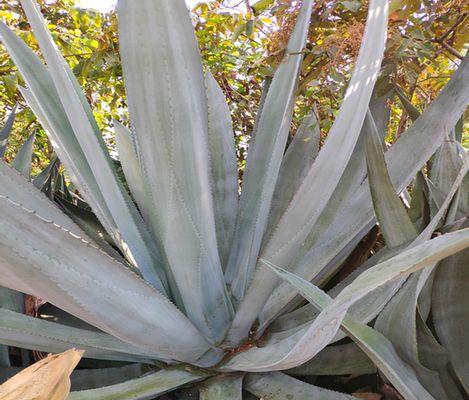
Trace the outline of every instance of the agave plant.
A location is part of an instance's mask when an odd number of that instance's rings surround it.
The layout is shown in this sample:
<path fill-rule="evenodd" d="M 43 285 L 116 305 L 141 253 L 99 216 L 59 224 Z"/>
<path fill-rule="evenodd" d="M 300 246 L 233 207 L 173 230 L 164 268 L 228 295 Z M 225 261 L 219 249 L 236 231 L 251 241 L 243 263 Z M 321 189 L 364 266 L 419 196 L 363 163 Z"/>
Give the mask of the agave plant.
<path fill-rule="evenodd" d="M 469 269 L 458 264 L 466 263 L 469 244 L 467 154 L 457 140 L 462 124 L 456 125 L 469 101 L 469 61 L 467 56 L 436 100 L 421 114 L 413 109 L 416 120 L 386 153 L 382 147 L 388 121 L 387 100 L 397 92 L 388 88 L 385 75 L 378 80 L 386 41 L 387 0 L 370 0 L 367 23 L 361 48 L 343 103 L 320 151 L 318 124 L 313 113 L 305 119 L 287 148 L 299 69 L 312 10 L 312 0 L 304 0 L 285 53 L 261 105 L 240 192 L 230 111 L 215 79 L 202 65 L 189 14 L 183 0 L 119 0 L 118 9 L 120 46 L 131 125 L 115 122 L 116 143 L 125 178 L 119 177 L 89 105 L 71 71 L 58 50 L 34 1 L 20 0 L 38 42 L 45 63 L 6 25 L 0 22 L 0 36 L 28 86 L 20 92 L 47 132 L 75 190 L 68 208 L 63 201 L 58 205 L 5 163 L 0 163 L 0 283 L 11 297 L 21 292 L 41 298 L 77 318 L 61 323 L 32 318 L 5 306 L 0 311 L 0 343 L 53 353 L 72 347 L 83 349 L 87 358 L 124 361 L 151 366 L 152 372 L 115 383 L 129 374 L 128 369 L 94 370 L 90 375 L 101 379 L 102 387 L 72 392 L 69 399 L 149 399 L 194 382 L 202 399 L 266 398 L 271 399 L 349 399 L 354 397 L 327 390 L 297 379 L 308 375 L 379 373 L 407 399 L 459 399 L 469 385 L 465 340 L 461 330 L 468 316 L 460 311 L 469 304 L 464 285 Z M 386 246 L 364 262 L 329 292 L 322 289 L 348 262 L 348 257 L 378 221 Z M 92 224 L 72 207 L 90 208 L 100 223 Z M 412 197 L 408 209 L 397 195 Z M 429 324 L 431 315 L 439 342 Z M 405 107 L 413 106 L 399 93 Z M 347 336 L 353 341 L 334 344 Z"/>

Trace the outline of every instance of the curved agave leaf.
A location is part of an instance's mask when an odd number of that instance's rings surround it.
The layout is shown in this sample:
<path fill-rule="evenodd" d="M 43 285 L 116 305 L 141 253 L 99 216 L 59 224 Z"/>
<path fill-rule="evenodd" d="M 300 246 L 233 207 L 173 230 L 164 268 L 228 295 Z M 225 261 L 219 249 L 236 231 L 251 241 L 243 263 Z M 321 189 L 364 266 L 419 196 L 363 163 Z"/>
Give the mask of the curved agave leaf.
<path fill-rule="evenodd" d="M 267 398 L 271 400 L 282 400 L 286 399 L 303 400 L 308 400 L 312 399 L 319 400 L 357 400 L 356 397 L 336 392 L 311 385 L 282 373 L 276 372 L 260 374 L 251 373 L 247 375 L 245 379 L 245 388 L 257 397 L 263 398 Z"/>
<path fill-rule="evenodd" d="M 356 66 L 338 115 L 323 147 L 297 192 L 281 218 L 272 237 L 261 252 L 262 257 L 281 265 L 288 265 L 326 206 L 335 189 L 354 150 L 368 106 L 374 85 L 381 65 L 386 37 L 388 3 L 384 0 L 373 0 L 370 5 L 366 29 Z M 277 277 L 268 270 L 258 268 L 252 279 L 250 287 L 238 310 L 228 337 L 233 343 L 245 337 L 278 281 Z"/>
<path fill-rule="evenodd" d="M 242 392 L 243 376 L 241 375 L 239 376 L 220 376 L 212 378 L 203 383 L 200 390 L 200 400 L 243 400 Z"/>
<path fill-rule="evenodd" d="M 365 324 L 370 322 L 380 313 L 383 308 L 395 294 L 402 282 L 398 281 L 398 285 L 394 282 L 389 283 L 373 291 L 359 300 L 350 307 L 348 314 L 358 322 Z M 319 312 L 310 303 L 294 312 L 287 314 L 277 320 L 269 331 L 273 332 L 268 338 L 265 345 L 273 344 L 299 331 L 305 331 L 319 314 Z M 336 333 L 330 344 L 343 339 L 346 335 L 343 330 Z M 348 283 L 337 287 L 338 290 L 332 290 L 328 293 L 332 298 L 344 287 L 351 281 L 353 281 L 358 274 L 356 274 Z M 383 256 L 380 261 L 385 261 L 388 257 Z M 366 268 L 376 265 L 372 264 Z"/>
<path fill-rule="evenodd" d="M 0 158 L 3 158 L 5 152 L 7 147 L 8 141 L 9 136 L 12 130 L 13 125 L 15 120 L 17 107 L 18 106 L 16 103 L 15 105 L 11 111 L 4 125 L 0 131 Z"/>
<path fill-rule="evenodd" d="M 39 217 L 0 195 L 1 208 L 0 229 L 0 284 L 27 293 L 46 299 L 53 304 L 114 336 L 147 350 L 151 356 L 195 362 L 201 356 L 210 348 L 197 329 L 161 294 L 121 264 L 82 239 L 75 236 L 65 229 Z"/>
<path fill-rule="evenodd" d="M 417 337 L 416 314 L 418 297 L 428 279 L 432 273 L 434 266 L 430 265 L 423 271 L 413 274 L 394 297 L 390 301 L 379 315 L 375 324 L 375 328 L 391 340 L 398 352 L 408 360 L 415 370 L 422 383 L 436 398 L 443 399 L 447 398 L 437 372 L 425 368 L 419 361 L 417 346 Z M 367 153 L 369 182 L 376 214 L 387 243 L 391 246 L 398 246 L 416 238 L 417 234 L 403 205 L 396 195 L 387 171 L 382 151 L 379 147 L 379 142 L 376 137 L 370 137 L 367 143 Z M 427 235 L 419 237 L 418 241 L 429 239 L 431 232 L 427 229 Z M 446 205 L 450 204 L 447 200 Z"/>
<path fill-rule="evenodd" d="M 376 372 L 376 368 L 363 351 L 355 343 L 350 343 L 341 345 L 329 346 L 327 347 L 310 360 L 304 364 L 295 368 L 286 371 L 288 374 L 301 376 L 310 375 L 353 375 L 372 374 Z"/>
<path fill-rule="evenodd" d="M 413 178 L 418 171 L 438 148 L 444 139 L 449 126 L 453 126 L 464 111 L 469 100 L 469 55 L 467 55 L 454 75 L 435 101 L 428 107 L 422 115 L 397 141 L 386 153 L 386 160 L 390 176 L 396 191 L 400 192 Z M 326 276 L 334 271 L 341 263 L 343 259 L 342 253 L 347 254 L 369 230 L 373 224 L 374 216 L 368 182 L 364 181 L 341 212 L 337 214 L 333 222 L 292 272 L 306 279 L 319 283 L 321 277 Z M 282 283 L 276 291 L 276 296 L 272 300 L 270 306 L 280 311 L 295 295 L 286 283 Z"/>
<path fill-rule="evenodd" d="M 231 115 L 223 92 L 211 73 L 207 71 L 205 75 L 205 83 L 207 94 L 208 128 L 208 141 L 213 188 L 215 221 L 218 248 L 223 268 L 225 267 L 230 250 L 238 205 L 238 168 Z"/>
<path fill-rule="evenodd" d="M 350 307 L 348 314 L 354 318 L 359 322 L 366 324 L 373 320 L 379 314 L 383 308 L 395 294 L 402 282 L 392 282 L 373 291 L 359 300 Z M 308 304 L 296 310 L 277 318 L 273 324 L 269 327 L 269 332 L 274 332 L 269 336 L 265 345 L 290 335 L 309 326 L 319 313 L 312 304 Z M 399 253 L 405 246 L 401 246 L 393 249 L 385 248 L 373 256 L 337 285 L 328 292 L 328 295 L 334 298 L 359 275 L 370 268 L 390 258 L 394 255 Z M 331 342 L 336 342 L 342 339 L 346 336 L 343 331 L 338 331 Z"/>
<path fill-rule="evenodd" d="M 32 50 L 7 27 L 4 23 L 0 21 L 0 36 L 32 92 L 22 91 L 29 104 L 52 137 L 55 150 L 72 175 L 79 178 L 75 182 L 102 220 L 105 227 L 113 236 L 117 244 L 132 261 L 137 263 L 148 280 L 164 293 L 164 288 L 159 279 L 164 279 L 162 270 L 158 278 L 153 269 L 160 267 L 161 263 L 156 256 L 158 253 L 142 223 L 137 221 L 139 217 L 130 200 L 118 181 L 112 168 L 110 159 L 89 107 L 74 77 L 57 49 L 44 25 L 43 20 L 34 3 L 30 0 L 26 0 L 22 4 L 25 8 L 36 33 L 40 38 L 40 43 L 51 72 L 46 68 Z M 98 162 L 100 166 L 91 170 L 90 165 L 96 166 Z"/>
<path fill-rule="evenodd" d="M 436 238 L 409 249 L 379 264 L 363 273 L 340 293 L 333 302 L 325 308 L 307 329 L 297 332 L 271 347 L 254 348 L 233 357 L 227 364 L 227 368 L 250 371 L 257 371 L 276 370 L 290 368 L 300 365 L 313 357 L 333 339 L 340 325 L 350 306 L 369 293 L 395 279 L 430 265 L 469 246 L 469 228 Z M 298 277 L 276 267 L 268 261 L 262 260 L 278 274 L 284 277 L 295 281 L 295 286 L 311 287 L 307 282 Z"/>
<path fill-rule="evenodd" d="M 395 296 L 391 300 L 379 315 L 375 324 L 375 328 L 386 336 L 393 344 L 397 351 L 414 369 L 419 379 L 429 392 L 438 399 L 447 399 L 447 396 L 440 380 L 439 374 L 435 371 L 424 367 L 420 362 L 418 354 L 416 315 L 418 297 L 425 283 L 433 270 L 434 266 L 429 266 L 423 271 L 412 275 Z"/>
<path fill-rule="evenodd" d="M 150 399 L 168 392 L 188 383 L 200 381 L 209 375 L 203 373 L 194 371 L 190 372 L 181 370 L 163 370 L 138 378 L 134 379 L 118 384 L 90 390 L 72 392 L 66 400 L 111 400 L 115 399 L 124 400 L 145 400 Z"/>
<path fill-rule="evenodd" d="M 376 316 L 388 302 L 401 285 L 403 280 L 399 280 L 399 283 L 391 283 L 375 290 L 371 293 L 351 306 L 349 313 L 360 321 L 367 323 L 376 317 Z M 461 168 L 446 199 L 443 202 L 437 214 L 419 236 L 413 243 L 415 245 L 429 239 L 448 208 L 452 199 L 466 174 L 469 167 L 469 163 L 466 159 L 465 163 Z M 309 306 L 305 306 L 291 313 L 291 316 L 286 315 L 275 323 L 280 326 L 280 330 L 284 330 L 292 332 L 297 331 L 302 328 L 301 326 L 313 321 L 317 314 Z M 398 246 L 392 249 L 388 249 L 379 253 L 372 257 L 358 269 L 349 276 L 330 291 L 330 295 L 334 297 L 356 277 L 377 263 L 389 259 L 392 255 L 397 254 L 401 250 L 403 246 Z M 334 342 L 344 337 L 339 334 L 334 338 Z M 399 231 L 401 228 L 397 226 L 393 228 Z M 422 284 L 426 281 L 423 279 Z"/>
<path fill-rule="evenodd" d="M 434 399 L 419 382 L 413 370 L 399 358 L 392 345 L 383 335 L 371 328 L 358 322 L 352 318 L 346 315 L 342 322 L 342 327 L 345 331 L 370 358 L 406 399 L 412 399 L 416 400 L 424 398 Z M 335 302 L 318 288 L 312 284 L 288 272 L 275 267 L 276 272 L 298 289 L 305 298 L 317 307 L 324 310 L 331 306 Z M 334 318 L 331 322 L 331 325 L 335 322 Z M 327 327 L 323 331 L 327 331 Z"/>
<path fill-rule="evenodd" d="M 253 140 L 250 145 L 244 176 L 239 208 L 233 242 L 226 272 L 226 278 L 232 294 L 238 302 L 242 299 L 254 270 L 262 239 L 266 227 L 272 199 L 290 127 L 293 109 L 293 105 L 299 70 L 302 59 L 302 51 L 305 44 L 312 10 L 312 0 L 304 0 L 302 4 L 294 30 L 287 45 L 285 58 L 279 66 L 269 87 L 263 104 Z M 241 337 L 235 337 L 234 342 L 238 341 Z"/>
<path fill-rule="evenodd" d="M 392 308 L 393 312 L 385 310 L 378 318 L 377 325 L 384 329 L 386 327 L 392 331 L 385 330 L 387 335 L 395 338 L 397 346 L 402 346 L 408 350 L 404 351 L 409 358 L 417 359 L 416 338 L 416 310 L 418 297 L 426 282 L 432 273 L 433 267 L 429 266 L 425 271 L 416 274 L 409 279 L 404 286 L 391 302 L 387 308 Z M 419 244 L 430 238 L 436 228 L 446 212 L 454 196 L 462 182 L 469 168 L 469 160 L 466 160 L 460 169 L 454 180 L 446 198 L 435 216 L 417 238 L 413 241 L 413 245 Z M 412 324 L 413 328 L 396 330 L 396 327 L 388 318 L 400 320 L 406 312 L 411 313 L 410 317 L 402 319 Z M 390 219 L 387 220 L 388 229 L 397 232 L 401 231 L 403 224 L 403 218 L 396 218 L 394 222 Z M 401 337 L 403 331 L 413 337 L 403 341 Z M 384 213 L 383 209 L 380 213 Z"/>
<path fill-rule="evenodd" d="M 73 347 L 85 350 L 85 357 L 110 360 L 135 361 L 149 363 L 153 362 L 145 351 L 113 337 L 107 334 L 83 329 L 76 328 L 27 316 L 21 313 L 0 308 L 0 343 L 32 350 L 54 353 L 62 352 Z"/>
<path fill-rule="evenodd" d="M 22 174 L 26 179 L 30 179 L 32 163 L 33 148 L 36 132 L 33 132 L 24 143 L 20 148 L 14 159 L 13 158 L 12 167 Z"/>
<path fill-rule="evenodd" d="M 183 0 L 136 1 L 122 0 L 118 4 L 120 48 L 127 93 L 128 103 L 144 179 L 151 199 L 148 205 L 149 209 L 143 213 L 151 218 L 150 227 L 164 253 L 176 286 L 171 289 L 181 294 L 184 309 L 191 320 L 212 342 L 220 341 L 230 323 L 230 301 L 227 295 L 218 253 L 210 174 L 208 141 L 207 102 L 201 61 L 188 11 Z"/>

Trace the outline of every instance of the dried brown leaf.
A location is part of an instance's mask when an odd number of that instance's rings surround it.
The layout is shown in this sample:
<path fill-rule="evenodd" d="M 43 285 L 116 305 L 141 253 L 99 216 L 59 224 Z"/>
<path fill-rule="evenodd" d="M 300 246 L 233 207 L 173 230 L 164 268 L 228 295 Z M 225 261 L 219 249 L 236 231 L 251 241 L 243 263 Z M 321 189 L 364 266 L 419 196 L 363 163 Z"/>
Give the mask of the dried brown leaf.
<path fill-rule="evenodd" d="M 83 355 L 84 351 L 75 349 L 71 349 L 63 353 L 56 355 L 51 355 L 37 362 L 16 375 L 0 386 L 0 400 L 64 400 L 68 397 L 70 390 L 70 375 L 80 360 Z"/>

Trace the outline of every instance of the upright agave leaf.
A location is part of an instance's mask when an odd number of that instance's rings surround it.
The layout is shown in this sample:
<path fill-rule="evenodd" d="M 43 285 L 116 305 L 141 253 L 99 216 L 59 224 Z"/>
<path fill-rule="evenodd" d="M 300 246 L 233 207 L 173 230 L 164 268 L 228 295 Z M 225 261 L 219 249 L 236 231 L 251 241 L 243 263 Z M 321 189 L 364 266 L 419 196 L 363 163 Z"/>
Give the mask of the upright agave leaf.
<path fill-rule="evenodd" d="M 415 175 L 441 144 L 445 137 L 449 127 L 453 126 L 464 111 L 469 101 L 469 55 L 467 55 L 450 81 L 437 98 L 424 112 L 420 118 L 406 131 L 386 153 L 386 160 L 390 176 L 396 191 L 400 192 L 413 179 Z M 364 181 L 342 210 L 338 213 L 328 228 L 320 237 L 315 245 L 304 257 L 294 270 L 295 274 L 318 283 L 319 279 L 334 272 L 360 239 L 367 233 L 373 224 L 374 215 L 368 181 Z M 279 288 L 277 295 L 272 300 L 270 306 L 281 310 L 295 295 L 284 282 Z"/>
<path fill-rule="evenodd" d="M 351 156 L 360 132 L 374 85 L 378 75 L 384 51 L 387 27 L 387 0 L 374 0 L 370 4 L 366 29 L 356 66 L 341 108 L 325 144 L 294 197 L 281 218 L 271 238 L 261 252 L 261 256 L 278 265 L 289 265 L 302 242 L 308 235 L 331 196 Z M 278 281 L 277 277 L 267 270 L 258 268 L 251 282 L 250 287 L 237 312 L 228 339 L 236 343 L 244 336 L 245 337 Z"/>
<path fill-rule="evenodd" d="M 29 86 L 31 92 L 21 90 L 31 107 L 56 142 L 56 150 L 72 174 L 80 177 L 78 185 L 103 221 L 103 225 L 109 230 L 117 244 L 132 262 L 136 263 L 150 282 L 164 293 L 165 277 L 158 259 L 158 251 L 141 222 L 141 218 L 119 181 L 114 170 L 108 153 L 90 108 L 70 69 L 56 47 L 33 0 L 24 0 L 22 4 L 29 18 L 48 64 L 49 70 L 45 67 L 37 56 L 4 23 L 0 21 L 0 36 Z M 90 165 L 94 167 L 92 171 Z"/>
<path fill-rule="evenodd" d="M 47 167 L 42 170 L 32 181 L 35 187 L 42 191 L 47 191 L 46 185 L 46 181 L 52 183 L 51 177 L 55 176 L 57 173 L 60 165 L 60 161 L 58 160 L 57 156 L 53 156 Z"/>
<path fill-rule="evenodd" d="M 8 143 L 8 139 L 11 132 L 16 115 L 17 105 L 15 105 L 13 109 L 11 111 L 3 127 L 1 128 L 0 133 L 0 158 L 3 158 Z"/>
<path fill-rule="evenodd" d="M 272 238 L 263 250 L 263 256 L 280 260 L 282 265 L 288 263 L 304 237 L 308 234 L 333 192 L 350 158 L 363 123 L 376 79 L 379 72 L 385 44 L 387 23 L 387 1 L 371 1 L 369 15 L 362 45 L 356 67 L 337 117 L 322 150 L 279 223 Z"/>
<path fill-rule="evenodd" d="M 293 270 L 302 264 L 306 255 L 312 252 L 321 236 L 327 229 L 336 216 L 340 213 L 363 181 L 366 176 L 366 165 L 365 148 L 366 138 L 370 133 L 371 126 L 364 123 L 347 166 L 330 199 L 311 231 L 301 245 L 295 256 L 288 267 L 289 270 Z M 377 82 L 373 91 L 369 106 L 373 118 L 379 127 L 378 132 L 380 139 L 384 139 L 390 111 L 387 103 L 392 93 L 381 94 L 383 84 L 386 88 L 386 80 L 383 78 Z M 273 290 L 265 306 L 263 311 L 259 316 L 260 325 L 265 326 L 269 324 L 282 309 L 273 306 L 274 299 L 284 295 L 285 286 L 280 286 Z M 357 245 L 357 241 L 353 241 L 348 248 L 352 249 Z M 315 271 L 320 272 L 321 264 L 314 267 Z M 346 256 L 338 254 L 338 259 L 344 259 Z M 286 208 L 288 204 L 283 206 Z"/>
<path fill-rule="evenodd" d="M 114 121 L 115 137 L 118 153 L 127 183 L 142 213 L 148 211 L 148 207 L 145 205 L 146 197 L 145 193 L 146 189 L 145 184 L 133 140 L 131 131 L 123 125 L 117 121 Z M 145 221 L 149 221 L 149 215 L 143 215 Z"/>
<path fill-rule="evenodd" d="M 211 172 L 213 184 L 214 209 L 217 241 L 222 266 L 225 267 L 230 250 L 238 205 L 238 173 L 236 153 L 231 115 L 222 90 L 211 73 L 207 72 L 205 76 L 205 82 L 207 93 L 208 132 Z"/>
<path fill-rule="evenodd" d="M 226 293 L 220 258 L 218 253 L 209 159 L 207 108 L 206 94 L 201 61 L 188 11 L 183 0 L 139 1 L 121 0 L 118 5 L 120 46 L 130 114 L 136 137 L 137 148 L 149 199 L 145 201 L 143 214 L 149 216 L 151 228 L 165 254 L 168 267 L 176 285 L 173 289 L 181 294 L 184 309 L 200 330 L 213 342 L 221 340 L 230 322 L 230 302 Z"/>
<path fill-rule="evenodd" d="M 273 196 L 272 203 L 265 235 L 263 239 L 264 242 L 270 238 L 273 231 L 278 223 L 281 216 L 285 211 L 285 209 L 298 189 L 317 156 L 319 151 L 320 139 L 320 132 L 319 123 L 313 109 L 308 116 L 304 118 L 286 152 L 283 158 Z"/>
<path fill-rule="evenodd" d="M 397 195 L 388 173 L 385 160 L 384 153 L 372 115 L 368 112 L 365 122 L 369 127 L 366 143 L 366 151 L 368 178 L 373 204 L 381 230 L 385 239 L 387 245 L 391 247 L 399 246 L 411 241 L 417 237 L 417 232 L 411 221 L 403 204 Z"/>
<path fill-rule="evenodd" d="M 305 0 L 302 4 L 295 28 L 288 43 L 284 59 L 278 68 L 270 85 L 258 120 L 253 140 L 250 145 L 244 176 L 236 227 L 226 272 L 227 280 L 230 285 L 230 291 L 239 303 L 242 299 L 255 267 L 264 231 L 266 226 L 276 182 L 283 155 L 292 117 L 294 96 L 302 57 L 301 52 L 305 44 L 312 10 L 312 0 Z"/>
<path fill-rule="evenodd" d="M 15 169 L 28 179 L 30 178 L 31 171 L 31 167 L 33 151 L 33 147 L 36 134 L 34 131 L 28 138 L 25 143 L 21 146 L 18 152 L 13 160 L 12 165 Z"/>
<path fill-rule="evenodd" d="M 441 262 L 438 267 L 433 284 L 432 309 L 432 317 L 436 332 L 441 342 L 448 352 L 455 373 L 462 385 L 466 393 L 469 393 L 469 368 L 467 362 L 468 353 L 467 334 L 468 318 L 467 311 L 468 297 L 467 284 L 469 272 L 468 264 L 469 258 L 469 251 L 466 250 Z"/>
<path fill-rule="evenodd" d="M 464 160 L 468 156 L 465 150 L 460 148 L 460 144 L 454 139 L 454 130 L 453 133 L 447 136 L 433 158 L 432 165 L 429 176 L 433 184 L 441 191 L 443 195 L 447 195 Z"/>

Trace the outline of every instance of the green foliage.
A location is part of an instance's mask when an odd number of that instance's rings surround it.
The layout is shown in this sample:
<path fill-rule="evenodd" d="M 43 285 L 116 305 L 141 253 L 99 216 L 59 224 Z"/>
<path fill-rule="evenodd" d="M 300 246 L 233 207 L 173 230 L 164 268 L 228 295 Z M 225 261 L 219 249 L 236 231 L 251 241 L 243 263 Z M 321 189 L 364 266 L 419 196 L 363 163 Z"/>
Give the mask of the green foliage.
<path fill-rule="evenodd" d="M 11 143 L 0 166 L 0 344 L 53 353 L 71 347 L 83 348 L 93 372 L 77 375 L 70 399 L 149 399 L 170 392 L 174 399 L 190 396 L 180 387 L 190 383 L 203 399 L 352 399 L 356 397 L 315 385 L 310 376 L 372 373 L 378 370 L 381 382 L 390 382 L 405 399 L 462 399 L 468 392 L 464 327 L 469 322 L 462 310 L 468 306 L 464 288 L 469 232 L 467 225 L 469 189 L 469 157 L 463 145 L 464 115 L 469 99 L 469 56 L 460 57 L 460 16 L 443 34 L 439 18 L 429 21 L 419 16 L 420 2 L 403 5 L 385 0 L 321 2 L 258 1 L 239 13 L 223 11 L 221 2 L 197 5 L 192 15 L 196 33 L 183 0 L 120 0 L 115 16 L 74 9 L 70 2 L 56 1 L 45 7 L 46 21 L 34 0 L 9 1 L 1 12 L 0 38 L 6 50 L 2 98 L 4 107 L 19 102 L 21 112 L 13 110 L 0 134 L 1 144 Z M 417 79 L 430 72 L 451 74 L 451 78 L 422 104 Z M 50 302 L 49 317 L 23 314 L 24 294 Z M 441 46 L 459 60 L 452 66 L 429 62 Z M 14 129 L 27 132 L 30 138 L 18 149 Z M 9 367 L 8 347 L 2 347 L 2 364 Z M 442 356 L 441 363 L 431 359 L 434 351 Z M 434 48 L 427 33 L 437 33 Z M 428 9 L 444 12 L 432 2 Z M 414 27 L 418 18 L 426 31 Z M 335 344 L 346 337 L 354 342 Z"/>

